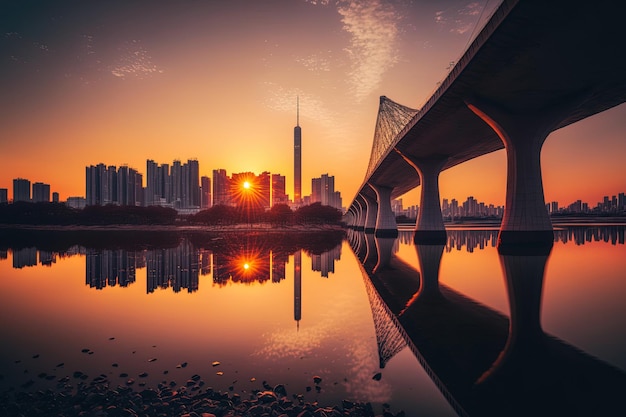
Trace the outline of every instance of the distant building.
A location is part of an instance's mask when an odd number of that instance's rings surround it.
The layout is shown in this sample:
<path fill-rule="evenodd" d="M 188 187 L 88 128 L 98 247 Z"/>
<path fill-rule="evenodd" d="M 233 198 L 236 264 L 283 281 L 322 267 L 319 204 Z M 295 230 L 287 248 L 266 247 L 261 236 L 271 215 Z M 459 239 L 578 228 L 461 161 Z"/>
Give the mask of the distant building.
<path fill-rule="evenodd" d="M 24 201 L 31 201 L 31 185 L 30 180 L 19 178 L 13 180 L 13 202 Z"/>
<path fill-rule="evenodd" d="M 211 179 L 206 176 L 202 176 L 200 180 L 201 180 L 201 208 L 204 209 L 212 207 L 211 192 Z"/>
<path fill-rule="evenodd" d="M 310 197 L 310 204 L 318 202 L 324 205 L 333 207 L 342 210 L 342 200 L 339 192 L 335 191 L 334 182 L 334 176 L 329 176 L 328 174 L 324 174 L 319 178 L 312 178 L 312 193 Z"/>
<path fill-rule="evenodd" d="M 7 203 L 8 203 L 8 189 L 4 188 L 0 188 L 0 204 Z"/>
<path fill-rule="evenodd" d="M 32 201 L 37 203 L 40 202 L 50 202 L 50 186 L 51 185 L 39 182 L 37 182 L 32 184 Z"/>
<path fill-rule="evenodd" d="M 142 175 L 134 169 L 124 165 L 118 169 L 114 166 L 109 166 L 102 163 L 95 166 L 90 166 L 86 167 L 86 205 L 105 205 L 109 204 L 124 205 L 142 205 L 143 198 L 142 181 Z"/>
<path fill-rule="evenodd" d="M 59 203 L 59 193 L 57 192 L 53 192 L 52 195 L 52 202 L 55 203 Z"/>
<path fill-rule="evenodd" d="M 65 204 L 69 207 L 77 209 L 81 209 L 85 208 L 86 204 L 86 199 L 83 197 L 68 197 Z"/>
<path fill-rule="evenodd" d="M 230 190 L 231 186 L 230 179 L 227 174 L 225 169 L 219 169 L 217 170 L 213 170 L 213 205 L 231 205 Z"/>
<path fill-rule="evenodd" d="M 294 129 L 294 196 L 293 201 L 295 205 L 300 205 L 302 197 L 301 182 L 301 172 L 302 168 L 301 163 L 301 145 L 302 137 L 301 128 L 299 125 L 299 99 L 297 102 L 297 123 Z"/>
<path fill-rule="evenodd" d="M 286 191 L 286 177 L 279 174 L 272 174 L 272 206 L 278 204 L 288 204 L 289 200 Z"/>

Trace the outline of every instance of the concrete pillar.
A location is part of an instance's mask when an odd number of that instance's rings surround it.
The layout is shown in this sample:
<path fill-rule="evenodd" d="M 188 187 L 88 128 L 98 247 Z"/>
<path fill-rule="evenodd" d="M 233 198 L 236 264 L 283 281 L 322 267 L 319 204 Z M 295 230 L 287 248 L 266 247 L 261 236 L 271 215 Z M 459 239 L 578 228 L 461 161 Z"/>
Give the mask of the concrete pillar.
<path fill-rule="evenodd" d="M 357 219 L 355 227 L 355 230 L 363 231 L 364 229 L 366 213 L 366 208 L 365 204 L 360 198 L 358 195 L 354 202 L 357 208 Z"/>
<path fill-rule="evenodd" d="M 378 204 L 376 199 L 366 194 L 361 194 L 367 206 L 367 212 L 365 221 L 364 230 L 367 233 L 374 233 L 376 228 L 376 223 L 378 212 Z"/>
<path fill-rule="evenodd" d="M 491 127 L 504 143 L 507 155 L 507 180 L 505 209 L 498 240 L 498 246 L 508 245 L 553 246 L 553 227 L 545 205 L 540 160 L 540 154 L 543 143 L 558 121 L 559 109 L 530 114 L 514 114 L 490 104 L 474 98 L 467 102 L 468 107 Z"/>
<path fill-rule="evenodd" d="M 375 235 L 378 237 L 392 237 L 394 238 L 398 236 L 398 231 L 394 213 L 392 212 L 391 205 L 391 194 L 393 189 L 388 187 L 380 186 L 373 184 L 369 184 L 372 189 L 376 192 L 378 203 L 378 211 L 376 220 Z"/>
<path fill-rule="evenodd" d="M 357 222 L 357 218 L 358 214 L 357 213 L 357 209 L 355 205 L 353 204 L 350 208 L 349 210 L 350 216 L 348 224 L 349 227 L 352 228 L 356 227 Z"/>
<path fill-rule="evenodd" d="M 442 216 L 440 198 L 438 178 L 442 169 L 449 158 L 443 155 L 426 158 L 417 158 L 402 153 L 396 149 L 396 150 L 408 163 L 414 167 L 420 176 L 421 192 L 419 211 L 414 234 L 414 240 L 415 244 L 442 245 L 446 243 L 447 237 Z"/>

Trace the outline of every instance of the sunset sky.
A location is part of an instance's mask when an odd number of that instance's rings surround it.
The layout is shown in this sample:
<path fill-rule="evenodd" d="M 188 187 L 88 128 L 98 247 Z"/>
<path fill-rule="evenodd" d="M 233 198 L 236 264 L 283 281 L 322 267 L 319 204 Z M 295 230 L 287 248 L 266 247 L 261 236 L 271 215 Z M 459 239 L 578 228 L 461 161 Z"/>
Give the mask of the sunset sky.
<path fill-rule="evenodd" d="M 0 188 L 7 188 L 12 199 L 12 179 L 19 177 L 50 184 L 63 201 L 69 196 L 85 196 L 85 165 L 130 165 L 145 175 L 147 159 L 170 164 L 174 160 L 198 159 L 201 175 L 211 176 L 213 169 L 226 169 L 228 173 L 269 171 L 287 176 L 288 193 L 293 197 L 293 129 L 296 123 L 296 97 L 299 97 L 302 133 L 303 195 L 311 194 L 311 179 L 325 173 L 335 176 L 335 184 L 347 206 L 363 181 L 369 159 L 380 95 L 417 110 L 425 103 L 500 2 L 496 1 L 324 0 L 226 0 L 42 1 L 12 0 L 0 4 Z M 622 105 L 550 134 L 542 151 L 545 198 L 566 205 L 579 198 L 593 205 L 604 196 L 626 191 L 626 105 Z M 503 149 L 444 172 L 440 178 L 441 198 L 465 200 L 470 195 L 485 203 L 504 204 L 506 160 Z M 418 188 L 403 196 L 405 205 L 419 203 Z"/>

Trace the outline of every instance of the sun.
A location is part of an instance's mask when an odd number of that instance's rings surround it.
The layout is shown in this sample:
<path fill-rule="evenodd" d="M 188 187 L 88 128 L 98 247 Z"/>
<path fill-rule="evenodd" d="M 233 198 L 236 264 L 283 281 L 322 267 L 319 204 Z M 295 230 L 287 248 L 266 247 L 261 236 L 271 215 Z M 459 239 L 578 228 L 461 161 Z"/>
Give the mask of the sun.
<path fill-rule="evenodd" d="M 251 185 L 250 182 L 246 181 L 243 184 L 243 188 L 246 189 L 250 189 Z"/>

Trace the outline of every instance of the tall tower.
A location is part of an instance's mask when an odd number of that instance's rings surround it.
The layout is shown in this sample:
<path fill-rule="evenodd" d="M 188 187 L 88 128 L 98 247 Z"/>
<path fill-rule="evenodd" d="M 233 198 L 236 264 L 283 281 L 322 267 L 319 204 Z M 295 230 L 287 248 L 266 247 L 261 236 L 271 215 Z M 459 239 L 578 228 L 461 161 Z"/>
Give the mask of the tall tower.
<path fill-rule="evenodd" d="M 294 129 L 294 204 L 299 205 L 301 202 L 301 136 L 301 129 L 299 125 L 299 97 L 297 97 L 297 123 Z"/>

